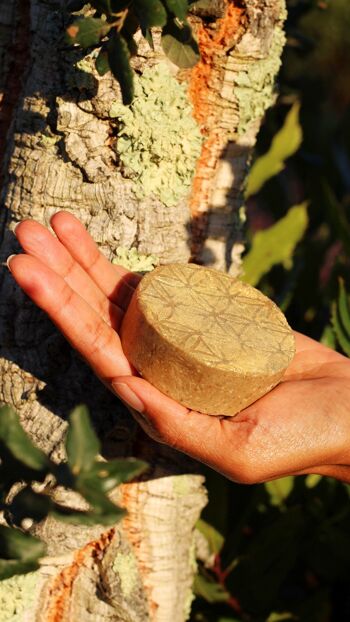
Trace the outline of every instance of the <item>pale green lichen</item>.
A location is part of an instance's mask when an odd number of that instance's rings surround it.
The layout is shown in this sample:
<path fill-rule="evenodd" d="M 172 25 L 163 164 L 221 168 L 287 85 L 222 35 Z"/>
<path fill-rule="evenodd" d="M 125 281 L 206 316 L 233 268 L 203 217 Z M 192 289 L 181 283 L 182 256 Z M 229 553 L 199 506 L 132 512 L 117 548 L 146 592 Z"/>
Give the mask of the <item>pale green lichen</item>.
<path fill-rule="evenodd" d="M 247 69 L 238 73 L 235 79 L 234 93 L 238 101 L 240 114 L 240 120 L 238 128 L 238 134 L 242 136 L 249 128 L 250 124 L 263 116 L 267 108 L 273 104 L 275 98 L 274 87 L 276 76 L 281 64 L 281 53 L 285 43 L 285 32 L 277 26 L 274 31 L 268 57 L 263 59 L 250 62 Z"/>
<path fill-rule="evenodd" d="M 196 573 L 198 569 L 198 565 L 196 559 L 196 545 L 195 541 L 194 532 L 192 534 L 192 540 L 189 549 L 189 566 L 193 574 L 197 574 Z M 190 616 L 191 610 L 191 606 L 194 598 L 193 588 L 189 588 L 186 593 L 183 606 L 184 618 L 186 621 Z"/>
<path fill-rule="evenodd" d="M 38 572 L 34 572 L 23 575 L 16 575 L 8 579 L 0 581 L 0 610 L 1 622 L 24 622 L 24 613 L 31 610 L 33 606 L 36 593 L 36 586 L 38 579 Z"/>
<path fill-rule="evenodd" d="M 119 552 L 116 557 L 113 566 L 113 571 L 119 576 L 121 584 L 121 588 L 123 595 L 127 598 L 130 596 L 137 584 L 138 576 L 138 570 L 136 560 L 132 553 L 127 553 Z"/>
<path fill-rule="evenodd" d="M 136 272 L 148 272 L 152 271 L 155 267 L 159 265 L 159 258 L 154 255 L 149 255 L 139 254 L 135 248 L 128 249 L 123 247 L 118 247 L 116 250 L 116 257 L 112 261 L 113 264 L 121 265 L 127 269 Z"/>
<path fill-rule="evenodd" d="M 89 90 L 93 89 L 96 82 L 93 74 L 94 72 L 95 61 L 94 58 L 95 54 L 92 53 L 74 63 L 71 67 L 71 69 L 67 72 L 66 79 L 68 87 L 76 88 L 80 91 Z"/>
<path fill-rule="evenodd" d="M 134 180 L 133 189 L 136 196 L 140 199 L 153 195 L 157 197 L 167 206 L 174 205 L 189 192 L 197 160 L 201 152 L 202 138 L 199 128 L 192 115 L 192 109 L 186 93 L 186 85 L 178 83 L 166 64 L 162 62 L 151 68 L 147 68 L 141 77 L 135 76 L 135 97 L 130 107 L 114 102 L 110 110 L 110 116 L 119 120 L 118 140 L 115 147 L 126 170 Z"/>
<path fill-rule="evenodd" d="M 178 496 L 184 496 L 188 494 L 189 494 L 191 488 L 190 479 L 188 475 L 178 475 L 173 477 L 173 492 Z"/>
<path fill-rule="evenodd" d="M 59 141 L 63 138 L 59 135 L 43 134 L 41 134 L 40 139 L 40 145 L 44 147 L 49 148 L 53 146 Z"/>
<path fill-rule="evenodd" d="M 184 614 L 184 620 L 188 620 L 190 616 L 191 612 L 192 603 L 195 597 L 195 596 L 192 589 L 190 587 L 187 592 L 184 599 L 184 604 L 183 608 Z"/>

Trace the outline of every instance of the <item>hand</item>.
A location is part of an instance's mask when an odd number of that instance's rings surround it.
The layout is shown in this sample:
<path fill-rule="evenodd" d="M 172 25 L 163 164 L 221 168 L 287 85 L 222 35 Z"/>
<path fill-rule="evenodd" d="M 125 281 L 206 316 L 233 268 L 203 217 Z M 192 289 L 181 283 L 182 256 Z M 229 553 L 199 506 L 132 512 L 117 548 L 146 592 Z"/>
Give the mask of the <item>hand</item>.
<path fill-rule="evenodd" d="M 146 432 L 157 441 L 168 444 L 208 465 L 237 482 L 252 483 L 265 481 L 291 474 L 319 473 L 350 481 L 350 360 L 309 338 L 295 333 L 297 352 L 281 383 L 273 390 L 233 418 L 210 416 L 191 411 L 163 394 L 137 375 L 123 353 L 118 333 L 123 316 L 140 277 L 108 262 L 79 221 L 68 212 L 58 212 L 50 221 L 57 238 L 41 225 L 33 221 L 24 221 L 18 225 L 15 233 L 26 254 L 10 257 L 8 265 L 17 282 L 34 302 L 46 312 L 72 345 L 86 360 L 100 379 L 128 405 Z"/>

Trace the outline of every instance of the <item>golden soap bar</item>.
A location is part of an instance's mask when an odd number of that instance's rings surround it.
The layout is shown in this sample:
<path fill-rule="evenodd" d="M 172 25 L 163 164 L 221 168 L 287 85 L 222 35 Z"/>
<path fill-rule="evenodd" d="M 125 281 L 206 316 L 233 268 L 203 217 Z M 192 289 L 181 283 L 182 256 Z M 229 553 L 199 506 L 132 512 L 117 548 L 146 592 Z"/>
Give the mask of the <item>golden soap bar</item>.
<path fill-rule="evenodd" d="M 295 352 L 294 336 L 283 314 L 274 303 L 256 289 L 222 272 L 193 264 L 170 264 L 159 267 L 144 276 L 136 289 L 124 318 L 121 330 L 122 347 L 128 359 L 143 377 L 165 394 L 187 407 L 206 414 L 233 416 L 272 389 L 281 379 Z"/>

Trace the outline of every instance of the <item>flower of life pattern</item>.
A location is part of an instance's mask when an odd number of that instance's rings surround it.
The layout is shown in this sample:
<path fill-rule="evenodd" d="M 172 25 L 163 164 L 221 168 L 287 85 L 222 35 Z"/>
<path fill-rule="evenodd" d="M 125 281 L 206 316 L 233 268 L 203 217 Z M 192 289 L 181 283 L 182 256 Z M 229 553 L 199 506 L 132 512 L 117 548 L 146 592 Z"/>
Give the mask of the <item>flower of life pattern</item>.
<path fill-rule="evenodd" d="M 211 367 L 242 373 L 259 374 L 273 374 L 287 367 L 294 353 L 294 337 L 283 315 L 275 304 L 254 288 L 223 273 L 193 264 L 162 266 L 143 278 L 139 286 L 140 292 L 139 303 L 146 318 L 164 340 L 176 346 L 187 355 Z"/>

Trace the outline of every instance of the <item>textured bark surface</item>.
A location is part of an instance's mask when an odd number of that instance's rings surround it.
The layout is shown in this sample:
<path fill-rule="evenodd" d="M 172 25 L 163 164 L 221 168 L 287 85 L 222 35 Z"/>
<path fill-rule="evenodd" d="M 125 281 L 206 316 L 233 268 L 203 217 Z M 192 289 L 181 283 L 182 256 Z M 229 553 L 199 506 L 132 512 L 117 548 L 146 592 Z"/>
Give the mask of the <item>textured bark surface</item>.
<path fill-rule="evenodd" d="M 178 72 L 178 79 L 188 85 L 188 93 L 204 139 L 191 194 L 170 208 L 154 197 L 136 200 L 132 180 L 126 176 L 112 147 L 116 128 L 109 115 L 111 103 L 120 99 L 118 84 L 108 75 L 101 78 L 88 68 L 80 52 L 65 49 L 63 0 L 0 0 L 0 59 L 4 67 L 0 77 L 2 137 L 7 136 L 2 165 L 2 189 L 0 211 L 0 260 L 19 250 L 12 232 L 15 223 L 29 216 L 47 224 L 51 215 L 59 209 L 69 209 L 81 219 L 108 258 L 114 258 L 118 246 L 137 247 L 140 252 L 159 255 L 161 262 L 187 262 L 192 252 L 197 260 L 232 272 L 239 270 L 239 255 L 242 249 L 241 188 L 249 155 L 264 110 L 270 103 L 283 37 L 271 64 L 272 42 L 281 31 L 285 8 L 281 0 L 215 1 L 209 17 L 196 10 L 191 18 L 202 50 L 202 60 L 195 70 Z M 126 520 L 114 529 L 70 527 L 49 519 L 32 530 L 48 543 L 48 555 L 37 574 L 4 582 L 0 603 L 4 603 L 9 592 L 24 620 L 46 622 L 102 620 L 182 622 L 189 614 L 194 563 L 193 543 L 194 525 L 205 502 L 203 480 L 192 461 L 145 438 L 121 404 L 98 382 L 49 321 L 22 294 L 5 268 L 0 268 L 0 401 L 14 405 L 35 442 L 56 460 L 64 459 L 63 445 L 68 411 L 80 401 L 88 405 L 106 457 L 132 455 L 146 459 L 152 465 L 146 480 L 125 486 L 116 493 L 129 512 Z M 133 62 L 139 71 L 160 61 L 161 51 L 152 52 L 144 44 Z M 79 501 L 64 494 L 64 502 L 76 507 Z M 6 619 L 12 619 L 9 600 Z"/>

